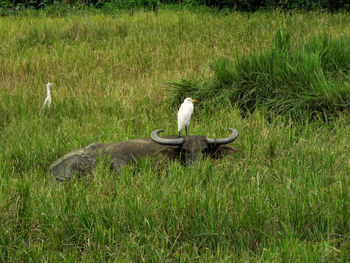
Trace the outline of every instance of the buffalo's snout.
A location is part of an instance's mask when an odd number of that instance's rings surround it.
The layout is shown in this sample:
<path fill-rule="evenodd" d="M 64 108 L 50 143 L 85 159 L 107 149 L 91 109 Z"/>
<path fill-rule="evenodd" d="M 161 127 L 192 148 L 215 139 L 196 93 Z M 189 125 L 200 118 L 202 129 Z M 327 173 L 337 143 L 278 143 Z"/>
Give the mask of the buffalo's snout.
<path fill-rule="evenodd" d="M 187 162 L 192 163 L 199 160 L 203 156 L 207 155 L 209 150 L 208 144 L 203 136 L 197 136 L 197 138 L 192 137 L 191 139 L 187 139 L 186 142 L 182 145 L 181 150 L 181 158 L 183 162 Z"/>

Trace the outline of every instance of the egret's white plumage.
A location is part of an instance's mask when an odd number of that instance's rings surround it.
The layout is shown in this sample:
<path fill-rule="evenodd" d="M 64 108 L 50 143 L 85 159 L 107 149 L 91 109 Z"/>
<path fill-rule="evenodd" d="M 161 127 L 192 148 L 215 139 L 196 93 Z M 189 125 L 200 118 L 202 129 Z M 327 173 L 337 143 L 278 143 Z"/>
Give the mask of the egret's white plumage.
<path fill-rule="evenodd" d="M 187 135 L 187 128 L 189 124 L 191 116 L 193 112 L 194 108 L 193 102 L 197 101 L 190 98 L 186 98 L 182 104 L 181 105 L 179 109 L 177 118 L 178 122 L 178 132 L 180 137 L 180 132 L 184 127 L 186 131 L 186 137 Z"/>
<path fill-rule="evenodd" d="M 46 97 L 44 102 L 43 105 L 45 107 L 49 108 L 51 104 L 51 97 L 50 88 L 52 85 L 52 83 L 47 83 L 46 87 L 47 91 L 47 97 Z"/>

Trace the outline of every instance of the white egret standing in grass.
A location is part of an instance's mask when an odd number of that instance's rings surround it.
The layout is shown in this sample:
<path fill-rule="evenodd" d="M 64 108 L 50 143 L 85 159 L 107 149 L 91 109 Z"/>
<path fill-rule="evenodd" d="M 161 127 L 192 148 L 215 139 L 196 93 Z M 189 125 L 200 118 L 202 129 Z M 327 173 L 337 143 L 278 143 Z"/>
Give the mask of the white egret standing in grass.
<path fill-rule="evenodd" d="M 50 108 L 51 102 L 51 98 L 50 87 L 51 87 L 53 83 L 47 83 L 46 87 L 47 91 L 47 97 L 46 97 L 44 102 L 43 105 L 44 107 L 49 108 Z"/>
<path fill-rule="evenodd" d="M 181 105 L 178 112 L 178 133 L 180 137 L 180 132 L 184 127 L 186 131 L 186 137 L 187 135 L 187 130 L 194 107 L 193 102 L 194 102 L 198 100 L 193 100 L 190 98 L 186 98 L 182 104 Z"/>

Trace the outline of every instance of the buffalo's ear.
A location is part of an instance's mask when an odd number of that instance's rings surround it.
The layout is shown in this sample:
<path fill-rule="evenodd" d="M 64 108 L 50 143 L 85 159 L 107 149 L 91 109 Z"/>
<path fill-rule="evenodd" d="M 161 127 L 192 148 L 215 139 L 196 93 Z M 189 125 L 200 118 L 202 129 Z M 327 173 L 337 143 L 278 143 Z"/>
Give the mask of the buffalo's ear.
<path fill-rule="evenodd" d="M 231 146 L 225 145 L 221 145 L 214 151 L 212 157 L 215 158 L 222 158 L 228 155 L 237 153 L 238 151 L 238 150 Z"/>

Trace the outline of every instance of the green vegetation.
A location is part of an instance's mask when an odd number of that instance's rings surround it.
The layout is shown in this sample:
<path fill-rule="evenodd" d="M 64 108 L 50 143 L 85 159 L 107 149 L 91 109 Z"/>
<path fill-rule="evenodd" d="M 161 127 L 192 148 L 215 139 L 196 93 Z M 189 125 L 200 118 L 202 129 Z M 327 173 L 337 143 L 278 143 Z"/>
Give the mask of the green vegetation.
<path fill-rule="evenodd" d="M 219 59 L 212 66 L 214 73 L 212 78 L 201 80 L 185 79 L 171 85 L 171 90 L 177 94 L 171 99 L 178 103 L 184 97 L 192 95 L 203 102 L 216 103 L 222 103 L 229 102 L 236 105 L 244 111 L 252 112 L 258 107 L 267 109 L 268 112 L 290 116 L 294 119 L 306 116 L 311 117 L 334 117 L 341 112 L 350 113 L 350 39 L 341 36 L 336 38 L 325 35 L 314 37 L 306 41 L 302 40 L 295 46 L 291 46 L 290 34 L 279 29 L 271 46 L 265 51 L 260 51 L 238 57 L 233 64 L 227 59 Z"/>
<path fill-rule="evenodd" d="M 240 134 L 234 145 L 239 152 L 222 160 L 204 160 L 191 167 L 182 167 L 177 161 L 159 167 L 148 158 L 125 168 L 118 174 L 111 172 L 102 159 L 92 174 L 80 180 L 75 179 L 62 183 L 54 182 L 47 171 L 49 164 L 64 154 L 95 141 L 110 142 L 149 136 L 153 129 L 163 128 L 168 135 L 176 133 L 176 107 L 166 102 L 177 96 L 164 88 L 170 83 L 186 77 L 215 79 L 208 67 L 219 57 L 227 58 L 234 65 L 259 57 L 260 51 L 268 53 L 279 29 L 290 33 L 289 42 L 292 52 L 296 52 L 302 43 L 332 43 L 350 32 L 349 16 L 342 14 L 311 13 L 305 14 L 287 14 L 272 12 L 215 14 L 207 12 L 172 11 L 160 9 L 157 16 L 152 12 L 119 13 L 108 15 L 89 13 L 49 18 L 45 12 L 34 15 L 0 18 L 0 225 L 0 258 L 2 262 L 44 262 L 157 261 L 304 262 L 349 262 L 350 239 L 349 228 L 350 178 L 349 115 L 339 112 L 334 122 L 306 121 L 301 126 L 278 115 L 270 119 L 259 109 L 242 119 L 240 109 L 228 104 L 215 105 L 209 100 L 197 104 L 189 130 L 190 134 L 201 134 L 213 137 L 226 137 L 228 127 L 236 128 Z M 46 94 L 45 86 L 48 81 L 56 83 L 52 90 L 52 106 L 48 111 L 41 108 Z M 312 40 L 325 32 L 330 36 L 328 42 Z M 328 74 L 340 74 L 331 63 L 326 65 Z M 345 71 L 338 79 L 339 83 L 347 83 Z"/>
<path fill-rule="evenodd" d="M 265 1 L 257 0 L 67 0 L 63 1 L 51 0 L 0 0 L 0 8 L 7 10 L 18 11 L 29 8 L 30 9 L 59 9 L 64 12 L 68 9 L 84 8 L 88 7 L 102 9 L 150 9 L 157 10 L 159 6 L 164 6 L 168 5 L 173 6 L 184 6 L 192 8 L 196 8 L 206 6 L 210 8 L 221 9 L 227 9 L 245 11 L 254 11 L 264 9 L 273 9 L 277 8 L 285 10 L 307 10 L 322 9 L 332 11 L 349 11 L 350 7 L 348 0 L 339 0 L 335 1 L 331 0 L 272 0 Z"/>

